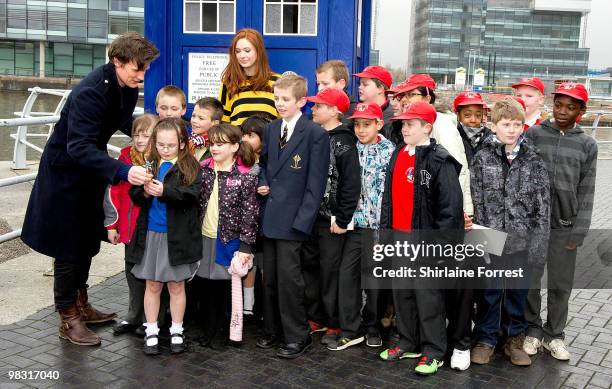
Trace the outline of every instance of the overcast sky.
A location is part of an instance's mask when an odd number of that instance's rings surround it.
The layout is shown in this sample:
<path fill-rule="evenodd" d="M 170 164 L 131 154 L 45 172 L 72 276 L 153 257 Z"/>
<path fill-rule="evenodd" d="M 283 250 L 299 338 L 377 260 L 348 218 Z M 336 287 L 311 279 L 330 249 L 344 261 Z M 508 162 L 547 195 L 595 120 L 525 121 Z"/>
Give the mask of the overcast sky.
<path fill-rule="evenodd" d="M 381 65 L 389 64 L 395 67 L 406 67 L 408 56 L 408 50 L 410 11 L 410 0 L 379 0 L 378 34 L 376 43 L 381 53 Z M 612 48 L 610 44 L 610 28 L 608 24 L 612 18 L 612 0 L 592 0 L 591 12 L 588 21 L 586 41 L 586 46 L 590 48 L 589 69 L 597 69 L 612 67 Z M 402 34 L 399 40 L 397 34 Z"/>

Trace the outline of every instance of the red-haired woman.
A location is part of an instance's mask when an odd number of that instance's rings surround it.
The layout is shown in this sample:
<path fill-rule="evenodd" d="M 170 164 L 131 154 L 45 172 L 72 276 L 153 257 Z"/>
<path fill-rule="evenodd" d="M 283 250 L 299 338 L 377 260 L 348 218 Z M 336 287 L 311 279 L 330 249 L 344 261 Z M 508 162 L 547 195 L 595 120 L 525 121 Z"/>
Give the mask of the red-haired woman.
<path fill-rule="evenodd" d="M 239 125 L 251 115 L 264 113 L 276 118 L 278 114 L 274 104 L 273 85 L 280 75 L 273 73 L 269 65 L 267 54 L 261 34 L 256 30 L 246 28 L 236 33 L 229 49 L 230 60 L 222 75 L 222 84 L 219 95 L 219 99 L 224 108 L 224 115 L 222 121 L 231 123 L 233 125 Z"/>

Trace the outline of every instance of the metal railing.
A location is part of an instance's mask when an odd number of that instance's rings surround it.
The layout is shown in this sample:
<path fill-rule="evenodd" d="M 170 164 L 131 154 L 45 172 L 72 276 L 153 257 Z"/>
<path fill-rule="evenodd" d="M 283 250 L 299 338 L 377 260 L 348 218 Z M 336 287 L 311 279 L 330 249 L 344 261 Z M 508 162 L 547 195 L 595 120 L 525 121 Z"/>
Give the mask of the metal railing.
<path fill-rule="evenodd" d="M 0 127 L 17 127 L 17 132 L 8 135 L 15 140 L 13 154 L 13 170 L 20 170 L 27 169 L 26 160 L 27 150 L 32 149 L 42 154 L 43 148 L 29 141 L 28 138 L 46 138 L 46 142 L 52 134 L 55 124 L 59 121 L 61 112 L 71 91 L 72 90 L 50 89 L 46 89 L 38 87 L 28 88 L 30 94 L 24 104 L 23 110 L 15 113 L 18 118 L 6 119 L 0 119 Z M 49 95 L 56 96 L 60 98 L 54 112 L 38 112 L 32 110 L 35 102 L 40 95 Z M 32 181 L 36 178 L 37 173 L 33 173 L 18 176 L 0 179 L 0 188 Z M 0 236 L 0 243 L 5 242 L 20 237 L 21 233 L 21 228 Z M 47 129 L 46 133 L 28 133 L 29 126 L 38 126 L 41 125 L 46 125 Z M 107 149 L 115 153 L 119 154 L 121 149 L 111 144 L 107 144 Z M 142 115 L 144 112 L 143 108 L 137 107 L 134 112 L 134 116 Z M 120 134 L 111 136 L 114 138 L 128 138 L 126 135 Z M 142 96 L 143 92 L 138 95 Z"/>

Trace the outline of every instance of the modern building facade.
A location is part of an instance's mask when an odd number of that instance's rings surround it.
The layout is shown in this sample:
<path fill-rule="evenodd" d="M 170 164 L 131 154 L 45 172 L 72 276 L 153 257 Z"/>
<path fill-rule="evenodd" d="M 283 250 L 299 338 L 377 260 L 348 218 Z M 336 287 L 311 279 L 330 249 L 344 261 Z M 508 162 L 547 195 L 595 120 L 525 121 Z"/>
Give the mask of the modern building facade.
<path fill-rule="evenodd" d="M 456 69 L 463 66 L 467 71 L 469 84 L 476 68 L 486 69 L 487 84 L 505 85 L 521 77 L 534 76 L 551 79 L 581 76 L 587 74 L 589 49 L 584 47 L 584 39 L 587 17 L 590 10 L 590 0 L 413 0 L 410 58 L 411 72 L 416 73 L 429 73 L 439 82 L 454 83 Z"/>
<path fill-rule="evenodd" d="M 64 0 L 44 1 L 22 0 L 0 0 L 0 74 L 31 76 L 81 77 L 89 73 L 93 68 L 106 62 L 106 47 L 118 35 L 126 31 L 136 31 L 144 34 L 144 0 Z"/>

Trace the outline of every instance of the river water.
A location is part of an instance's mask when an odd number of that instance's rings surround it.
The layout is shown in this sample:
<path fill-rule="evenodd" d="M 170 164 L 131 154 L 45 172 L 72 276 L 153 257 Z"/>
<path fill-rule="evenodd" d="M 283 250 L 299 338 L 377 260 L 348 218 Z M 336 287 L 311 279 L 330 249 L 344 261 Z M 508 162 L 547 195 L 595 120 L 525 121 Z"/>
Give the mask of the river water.
<path fill-rule="evenodd" d="M 30 92 L 26 91 L 6 91 L 4 90 L 0 92 L 0 118 L 4 119 L 18 117 L 14 113 L 22 110 Z M 14 140 L 8 135 L 17 132 L 17 127 L 0 127 L 0 161 L 11 161 L 13 158 Z M 39 95 L 31 111 L 38 112 L 54 112 L 60 98 L 52 95 Z M 37 133 L 48 134 L 48 127 L 45 125 L 40 126 L 30 126 L 27 133 Z M 29 137 L 28 141 L 43 148 L 47 138 Z M 40 157 L 40 153 L 32 149 L 28 148 L 27 155 L 27 160 L 38 160 Z M 126 144 L 130 140 L 126 138 L 113 138 L 110 143 L 121 147 Z M 142 100 L 138 105 L 143 107 Z M 115 156 L 117 155 L 111 152 L 111 155 Z"/>

